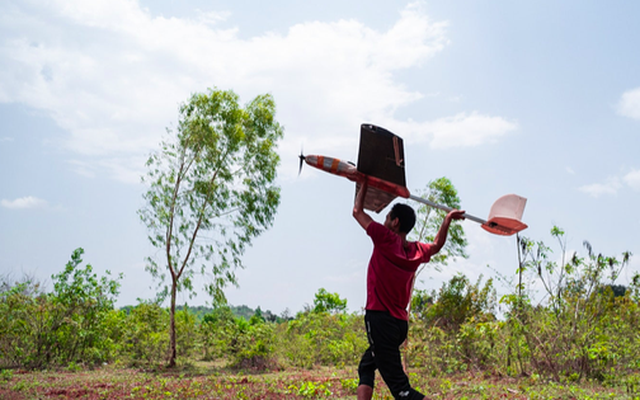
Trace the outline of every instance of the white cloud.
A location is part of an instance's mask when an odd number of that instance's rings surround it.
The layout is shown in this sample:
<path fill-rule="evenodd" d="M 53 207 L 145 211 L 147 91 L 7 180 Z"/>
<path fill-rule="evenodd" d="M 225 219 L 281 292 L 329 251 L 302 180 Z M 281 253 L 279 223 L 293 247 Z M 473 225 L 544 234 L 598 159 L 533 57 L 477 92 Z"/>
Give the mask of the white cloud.
<path fill-rule="evenodd" d="M 426 122 L 397 121 L 394 111 L 425 96 L 394 80 L 394 73 L 400 69 L 417 68 L 444 49 L 448 43 L 446 34 L 447 22 L 431 22 L 420 3 L 410 4 L 401 11 L 388 31 L 377 31 L 354 19 L 329 22 L 313 21 L 292 25 L 284 35 L 270 32 L 247 39 L 239 38 L 239 28 L 219 29 L 218 23 L 229 18 L 229 13 L 202 13 L 195 19 L 154 17 L 134 0 L 53 0 L 49 2 L 3 2 L 0 8 L 0 88 L 0 102 L 18 102 L 45 111 L 69 134 L 63 145 L 97 167 L 109 171 L 114 178 L 130 182 L 139 171 L 131 166 L 157 146 L 168 125 L 175 124 L 178 105 L 191 94 L 215 86 L 236 91 L 245 102 L 263 92 L 273 93 L 278 107 L 278 119 L 286 128 L 286 137 L 280 147 L 283 157 L 295 156 L 304 138 L 323 143 L 325 148 L 351 143 L 355 146 L 359 124 L 364 121 L 379 121 L 408 128 L 398 131 L 417 140 L 430 142 L 433 147 L 473 146 L 497 140 L 518 126 L 500 117 L 473 112 Z M 82 167 L 78 172 L 94 174 L 93 167 Z"/>
<path fill-rule="evenodd" d="M 621 97 L 617 106 L 617 110 L 618 114 L 631 118 L 640 120 L 640 87 L 625 92 Z"/>
<path fill-rule="evenodd" d="M 623 181 L 630 187 L 635 190 L 640 190 L 640 170 L 632 170 L 632 171 L 628 173 L 623 177 Z"/>
<path fill-rule="evenodd" d="M 14 138 L 10 137 L 0 137 L 0 143 L 5 142 L 10 142 L 14 141 Z"/>
<path fill-rule="evenodd" d="M 433 121 L 419 122 L 413 121 L 401 122 L 391 120 L 387 123 L 394 127 L 395 131 L 402 132 L 407 140 L 415 142 L 428 142 L 432 148 L 442 149 L 444 148 L 476 146 L 487 143 L 494 142 L 518 128 L 517 122 L 509 121 L 503 118 L 483 115 L 475 111 L 469 114 L 461 113 L 454 116 L 437 119 Z"/>
<path fill-rule="evenodd" d="M 141 176 L 146 172 L 144 166 L 147 159 L 143 156 L 131 156 L 133 157 L 121 158 L 105 158 L 98 164 L 103 168 L 112 176 L 119 181 L 133 184 L 141 182 Z"/>
<path fill-rule="evenodd" d="M 622 189 L 625 185 L 636 191 L 640 191 L 640 170 L 633 169 L 622 176 L 609 177 L 605 183 L 596 183 L 580 187 L 579 190 L 593 197 L 598 197 L 602 195 L 616 195 L 620 189 Z"/>
<path fill-rule="evenodd" d="M 425 124 L 427 131 L 431 131 L 433 135 L 431 142 L 432 147 L 437 148 L 443 148 L 465 146 L 476 146 L 488 142 L 493 142 L 517 128 L 517 124 L 498 117 L 492 117 L 474 112 L 470 114 L 461 113 L 451 117 L 443 118 Z"/>
<path fill-rule="evenodd" d="M 73 171 L 79 175 L 89 178 L 94 178 L 96 175 L 95 167 L 91 164 L 83 161 L 73 159 L 75 160 L 69 160 L 68 163 Z"/>
<path fill-rule="evenodd" d="M 27 197 L 18 198 L 14 200 L 10 200 L 2 199 L 0 202 L 0 206 L 11 209 L 22 209 L 43 208 L 47 206 L 47 201 L 31 196 L 25 196 Z"/>
<path fill-rule="evenodd" d="M 223 12 L 207 11 L 197 10 L 199 15 L 198 16 L 198 21 L 207 24 L 214 25 L 220 22 L 225 21 L 231 16 L 231 12 Z"/>
<path fill-rule="evenodd" d="M 598 197 L 602 195 L 617 195 L 618 190 L 622 188 L 622 185 L 619 178 L 614 177 L 609 179 L 604 183 L 597 183 L 581 186 L 579 190 L 593 197 Z"/>

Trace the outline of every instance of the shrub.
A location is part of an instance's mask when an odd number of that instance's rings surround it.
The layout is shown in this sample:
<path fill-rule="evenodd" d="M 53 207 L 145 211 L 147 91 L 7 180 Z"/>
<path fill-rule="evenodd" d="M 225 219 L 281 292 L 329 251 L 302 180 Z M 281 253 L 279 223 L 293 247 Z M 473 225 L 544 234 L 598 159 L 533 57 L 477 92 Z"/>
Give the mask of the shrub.
<path fill-rule="evenodd" d="M 298 314 L 296 318 L 278 326 L 279 350 L 279 357 L 286 363 L 297 367 L 310 368 L 316 365 L 329 365 L 340 366 L 357 364 L 362 354 L 368 345 L 361 315 L 351 314 L 335 314 L 308 312 Z"/>
<path fill-rule="evenodd" d="M 275 324 L 271 323 L 267 323 L 258 319 L 253 319 L 249 322 L 241 318 L 235 319 L 235 328 L 229 348 L 231 357 L 231 366 L 238 368 L 260 370 L 271 369 L 277 367 L 273 356 L 274 352 L 275 334 Z"/>
<path fill-rule="evenodd" d="M 71 258 L 62 272 L 53 276 L 54 289 L 52 293 L 45 293 L 40 290 L 39 284 L 26 280 L 13 286 L 4 281 L 2 285 L 0 309 L 2 330 L 0 342 L 1 356 L 5 361 L 15 366 L 30 368 L 45 368 L 52 365 L 85 364 L 91 365 L 113 360 L 116 352 L 116 346 L 110 325 L 103 323 L 113 310 L 113 305 L 119 289 L 119 280 L 106 277 L 98 278 L 89 264 L 81 268 L 83 249 L 78 247 L 72 254 Z"/>
<path fill-rule="evenodd" d="M 126 319 L 122 339 L 124 343 L 122 353 L 127 363 L 133 366 L 159 364 L 166 358 L 168 350 L 168 337 L 169 315 L 167 310 L 156 304 L 143 302 L 132 308 Z"/>

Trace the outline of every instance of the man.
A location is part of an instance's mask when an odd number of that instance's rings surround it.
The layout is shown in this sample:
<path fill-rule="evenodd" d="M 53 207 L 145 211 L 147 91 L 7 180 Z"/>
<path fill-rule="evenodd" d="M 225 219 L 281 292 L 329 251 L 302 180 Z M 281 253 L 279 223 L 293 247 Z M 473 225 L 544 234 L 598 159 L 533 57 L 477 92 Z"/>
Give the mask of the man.
<path fill-rule="evenodd" d="M 439 252 L 445 243 L 449 226 L 452 220 L 464 219 L 464 211 L 453 210 L 447 214 L 432 244 L 406 241 L 406 237 L 415 224 L 415 213 L 410 206 L 396 203 L 387 215 L 383 226 L 376 222 L 364 211 L 363 206 L 368 184 L 365 178 L 356 197 L 353 212 L 354 217 L 372 239 L 374 246 L 367 273 L 367 297 L 365 319 L 368 340 L 370 345 L 363 355 L 358 368 L 359 384 L 357 391 L 357 400 L 370 400 L 373 393 L 375 372 L 377 368 L 395 399 L 425 399 L 424 395 L 412 388 L 402 366 L 400 347 L 408 335 L 408 316 L 407 307 L 411 298 L 412 282 L 417 268 L 423 263 L 428 262 L 431 256 Z"/>

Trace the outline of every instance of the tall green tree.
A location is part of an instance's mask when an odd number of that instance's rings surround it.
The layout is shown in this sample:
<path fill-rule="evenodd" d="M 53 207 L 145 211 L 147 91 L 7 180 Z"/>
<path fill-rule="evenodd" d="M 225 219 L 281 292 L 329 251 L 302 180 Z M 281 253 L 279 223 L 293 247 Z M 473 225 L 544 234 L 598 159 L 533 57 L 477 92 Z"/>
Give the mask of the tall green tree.
<path fill-rule="evenodd" d="M 193 279 L 197 271 L 207 276 L 206 288 L 216 304 L 226 303 L 223 290 L 228 283 L 236 284 L 235 270 L 242 267 L 241 255 L 254 238 L 271 226 L 280 200 L 280 189 L 274 184 L 279 157 L 276 152 L 277 141 L 283 136 L 283 129 L 275 119 L 276 105 L 271 95 L 260 95 L 242 108 L 238 103 L 238 97 L 234 92 L 211 89 L 207 92 L 195 94 L 179 108 L 180 116 L 176 132 L 169 130 L 170 138 L 161 142 L 161 149 L 150 156 L 147 162 L 148 171 L 142 180 L 149 185 L 144 197 L 146 204 L 138 213 L 148 229 L 150 242 L 164 253 L 162 266 L 149 256 L 147 270 L 160 281 L 159 292 L 160 299 L 170 295 L 170 335 L 169 366 L 175 365 L 176 351 L 175 310 L 176 294 L 182 290 L 194 294 Z"/>
<path fill-rule="evenodd" d="M 457 257 L 467 258 L 468 256 L 465 251 L 467 243 L 463 227 L 459 221 L 454 221 L 450 224 L 447 240 L 440 252 L 432 257 L 429 263 L 423 264 L 416 274 L 416 278 L 427 265 L 437 269 L 447 265 L 449 261 Z M 416 211 L 416 227 L 413 231 L 412 240 L 427 242 L 433 241 L 446 215 L 444 211 L 431 207 L 422 204 Z M 456 209 L 460 209 L 460 201 L 457 190 L 449 179 L 445 177 L 443 177 L 430 181 L 425 188 L 417 193 L 417 195 L 436 203 Z"/>

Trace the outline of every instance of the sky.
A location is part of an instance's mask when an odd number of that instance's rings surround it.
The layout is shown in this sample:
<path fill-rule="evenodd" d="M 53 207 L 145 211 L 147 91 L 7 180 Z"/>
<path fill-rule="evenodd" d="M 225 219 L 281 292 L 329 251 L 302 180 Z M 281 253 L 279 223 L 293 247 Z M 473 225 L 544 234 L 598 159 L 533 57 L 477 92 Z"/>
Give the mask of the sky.
<path fill-rule="evenodd" d="M 277 179 L 282 198 L 273 226 L 254 241 L 243 257 L 244 269 L 237 271 L 238 286 L 225 289 L 229 303 L 281 313 L 302 311 L 321 287 L 346 299 L 351 312 L 364 307 L 366 268 L 373 245 L 351 215 L 355 186 L 350 182 L 307 167 L 299 177 L 297 167 L 299 151 L 357 161 L 360 123 L 374 123 L 404 138 L 408 188 L 413 192 L 444 175 L 456 186 L 465 211 L 485 219 L 495 199 L 512 192 L 529 199 L 522 219 L 530 227 L 520 234 L 548 245 L 561 257 L 550 231 L 554 225 L 565 229 L 568 251 L 585 255 L 583 241 L 588 240 L 596 252 L 615 257 L 627 250 L 635 254 L 617 283 L 625 284 L 640 267 L 640 200 L 640 23 L 640 2 L 555 1 L 515 2 L 504 0 L 390 2 L 381 0 L 323 1 L 74 0 L 0 1 L 0 274 L 16 280 L 28 275 L 51 287 L 51 275 L 61 272 L 74 249 L 83 247 L 85 260 L 99 273 L 123 274 L 119 307 L 154 297 L 156 284 L 145 270 L 145 257 L 162 257 L 150 244 L 136 211 L 143 207 L 145 160 L 177 122 L 179 106 L 193 94 L 212 88 L 235 90 L 243 104 L 264 93 L 273 94 L 277 105 L 276 118 L 286 132 L 278 148 L 281 159 Z M 516 238 L 490 235 L 473 222 L 464 221 L 470 258 L 457 260 L 441 271 L 425 269 L 416 287 L 432 291 L 460 272 L 472 280 L 514 276 L 517 266 Z M 179 304 L 206 305 L 209 300 L 202 290 L 195 298 L 179 295 Z M 507 284 L 495 283 L 500 295 L 512 290 Z M 373 218 L 382 222 L 386 210 Z"/>

